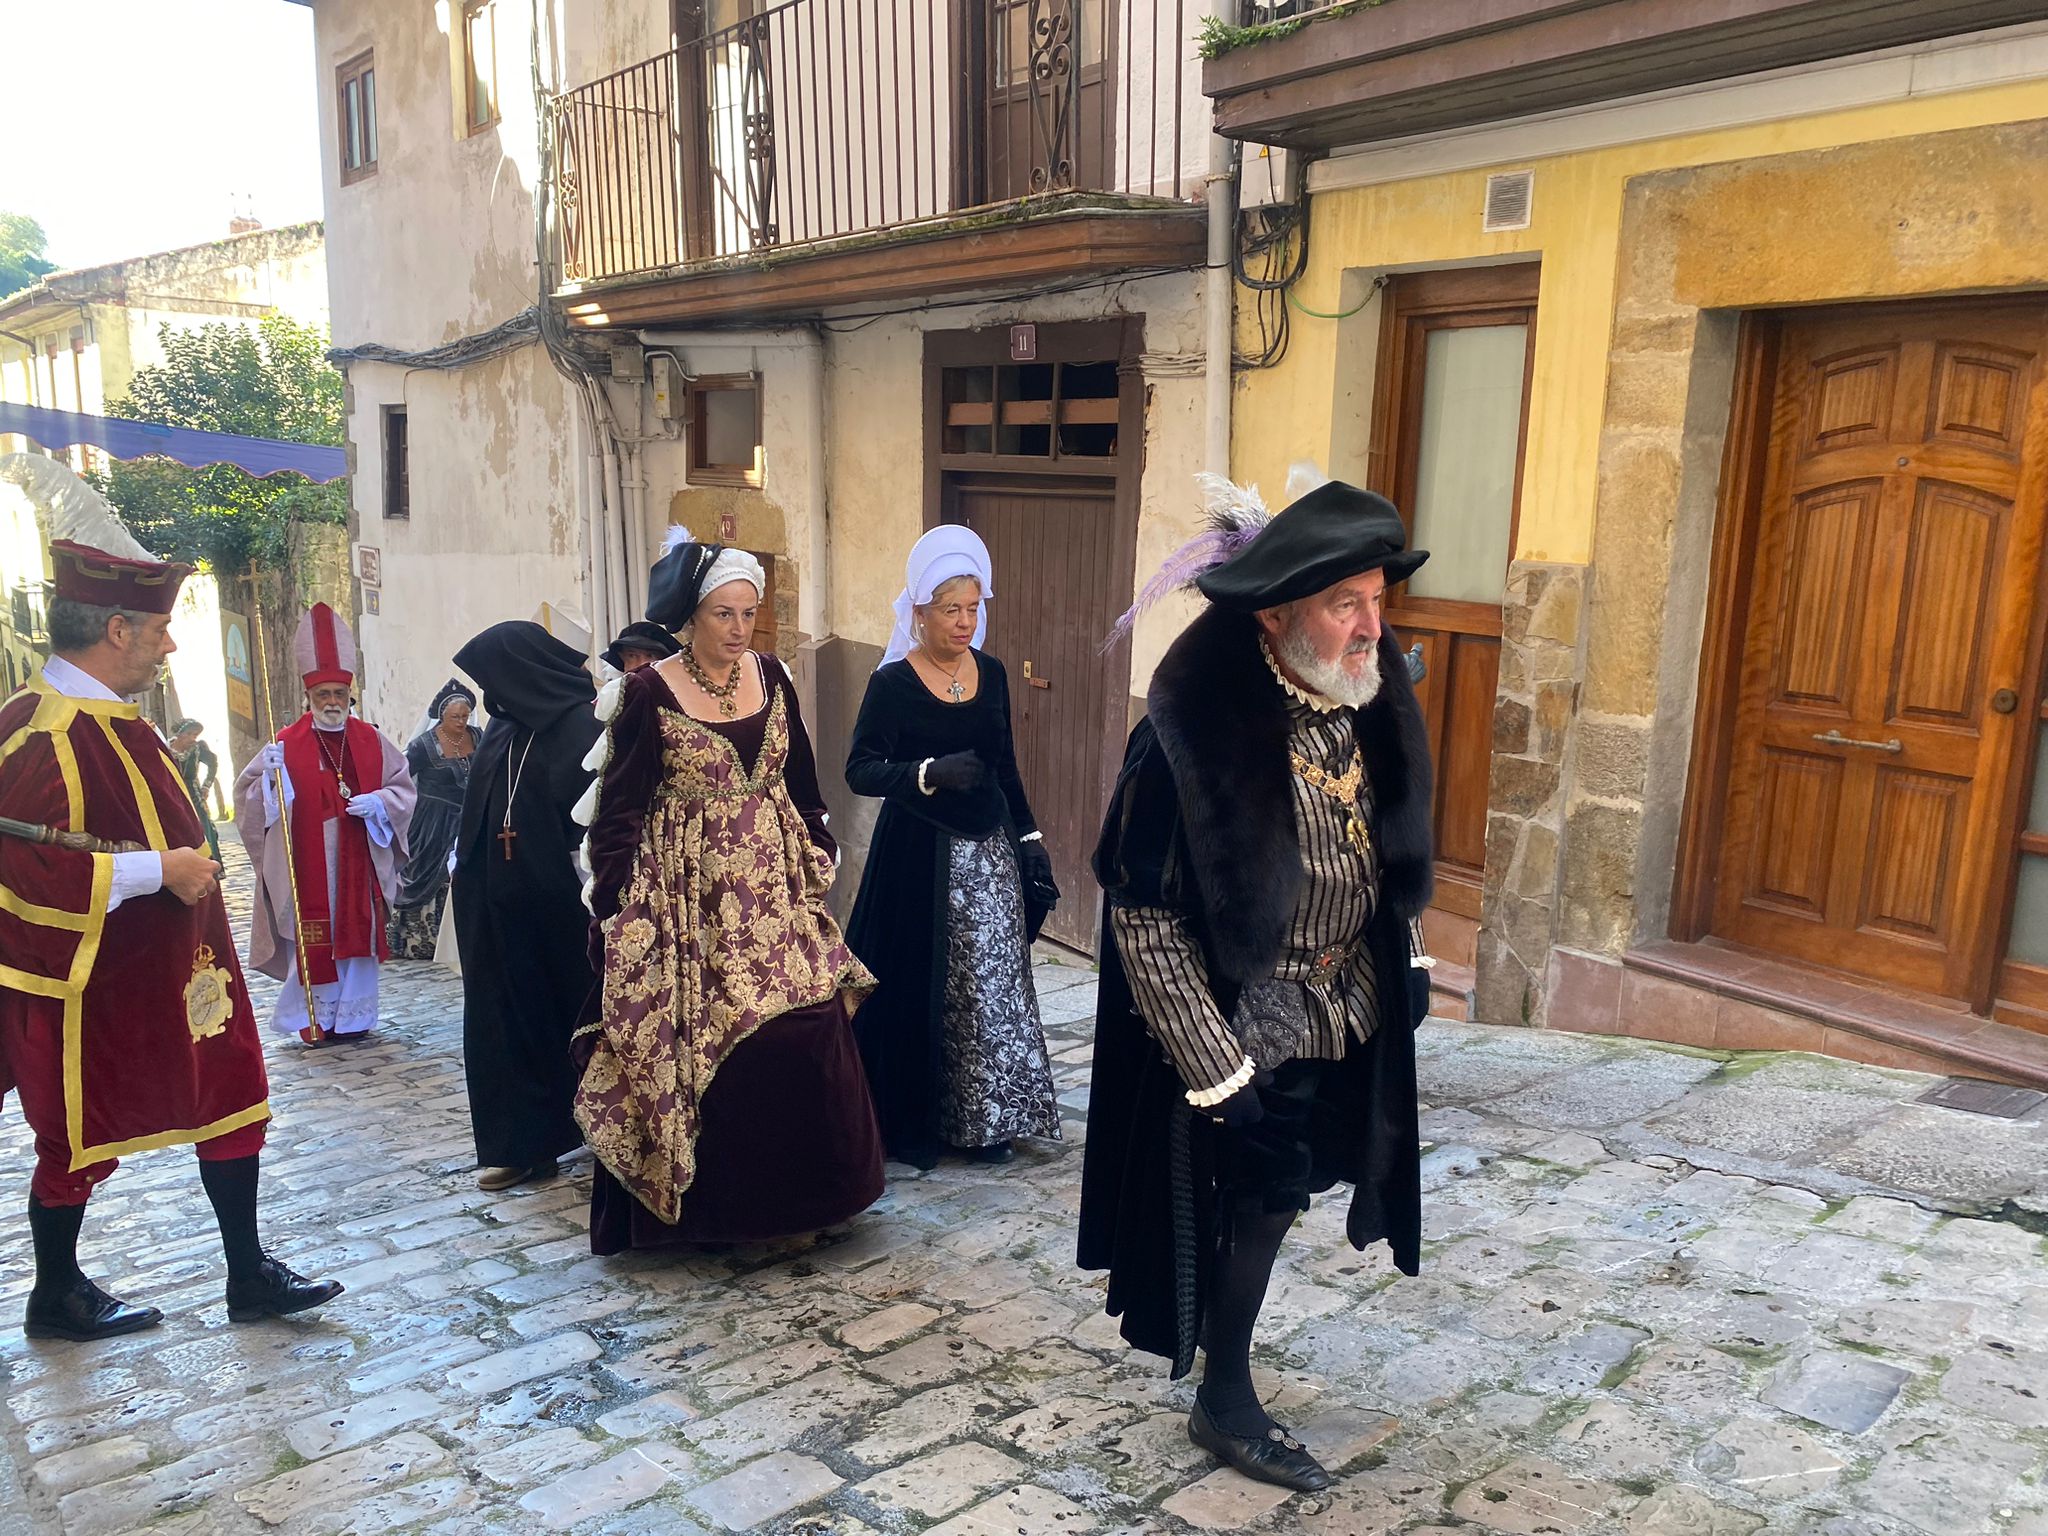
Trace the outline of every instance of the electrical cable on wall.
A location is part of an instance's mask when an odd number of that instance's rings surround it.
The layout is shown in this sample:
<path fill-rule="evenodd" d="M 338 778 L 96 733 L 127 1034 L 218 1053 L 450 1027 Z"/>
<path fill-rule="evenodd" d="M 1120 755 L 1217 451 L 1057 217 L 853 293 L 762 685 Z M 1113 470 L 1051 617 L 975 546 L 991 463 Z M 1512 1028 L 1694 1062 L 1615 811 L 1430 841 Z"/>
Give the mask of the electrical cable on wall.
<path fill-rule="evenodd" d="M 417 369 L 448 371 L 469 367 L 531 343 L 541 335 L 541 306 L 535 305 L 488 329 L 426 350 L 401 350 L 379 343 L 365 343 L 354 347 L 330 349 L 326 355 L 331 364 L 344 367 L 359 360 Z"/>
<path fill-rule="evenodd" d="M 1305 272 L 1308 259 L 1308 206 L 1298 166 L 1291 167 L 1289 197 L 1281 201 L 1282 188 L 1269 157 L 1267 164 L 1269 203 L 1241 213 L 1232 247 L 1232 271 L 1235 282 L 1254 296 L 1251 308 L 1259 339 L 1256 350 L 1237 356 L 1236 366 L 1248 370 L 1274 367 L 1285 357 L 1291 338 L 1290 291 Z M 1232 172 L 1242 175 L 1242 144 L 1233 147 Z"/>

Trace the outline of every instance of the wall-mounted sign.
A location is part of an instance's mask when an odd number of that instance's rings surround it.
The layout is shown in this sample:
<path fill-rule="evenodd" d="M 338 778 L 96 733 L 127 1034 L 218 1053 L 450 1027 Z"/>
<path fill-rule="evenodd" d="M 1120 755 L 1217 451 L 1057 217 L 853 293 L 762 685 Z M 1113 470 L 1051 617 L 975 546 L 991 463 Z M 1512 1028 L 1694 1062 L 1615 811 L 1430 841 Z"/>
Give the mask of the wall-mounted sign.
<path fill-rule="evenodd" d="M 355 545 L 357 564 L 356 574 L 366 589 L 381 588 L 381 551 L 377 548 L 365 545 Z"/>
<path fill-rule="evenodd" d="M 1032 323 L 1011 325 L 1009 334 L 1010 346 L 1010 361 L 1015 362 L 1033 362 L 1037 357 L 1036 325 Z"/>
<path fill-rule="evenodd" d="M 381 615 L 381 589 L 366 582 L 362 594 L 362 612 L 366 615 Z"/>
<path fill-rule="evenodd" d="M 223 659 L 228 707 L 233 714 L 254 724 L 256 718 L 253 688 L 253 668 L 248 619 L 243 615 L 223 609 L 220 613 L 223 644 Z"/>

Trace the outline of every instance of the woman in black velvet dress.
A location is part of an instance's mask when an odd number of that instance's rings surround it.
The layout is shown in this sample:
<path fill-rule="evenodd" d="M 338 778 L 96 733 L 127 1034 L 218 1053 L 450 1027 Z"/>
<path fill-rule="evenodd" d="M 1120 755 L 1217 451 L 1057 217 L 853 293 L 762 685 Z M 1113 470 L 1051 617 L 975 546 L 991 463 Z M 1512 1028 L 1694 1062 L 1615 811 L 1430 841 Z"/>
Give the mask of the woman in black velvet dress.
<path fill-rule="evenodd" d="M 990 582 L 987 550 L 969 529 L 947 524 L 928 533 L 913 550 L 889 656 L 870 680 L 851 744 L 845 779 L 855 793 L 883 799 L 847 939 L 881 984 L 854 1021 L 886 1147 L 893 1158 L 929 1169 L 948 1147 L 986 1161 L 1005 1161 L 1017 1136 L 1059 1138 L 1059 1116 L 1030 968 L 1029 945 L 1058 895 L 1016 764 L 1006 674 L 999 660 L 975 648 Z"/>

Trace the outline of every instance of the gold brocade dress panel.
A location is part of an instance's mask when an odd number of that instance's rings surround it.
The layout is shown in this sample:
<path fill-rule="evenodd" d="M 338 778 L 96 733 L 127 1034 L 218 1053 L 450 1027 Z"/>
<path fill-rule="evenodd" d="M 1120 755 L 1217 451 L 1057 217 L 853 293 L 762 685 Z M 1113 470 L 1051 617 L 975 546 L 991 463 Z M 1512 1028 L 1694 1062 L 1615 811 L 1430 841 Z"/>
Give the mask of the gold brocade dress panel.
<path fill-rule="evenodd" d="M 703 1098 L 728 1053 L 763 1025 L 786 1013 L 845 995 L 849 1011 L 876 983 L 851 953 L 824 902 L 833 874 L 831 859 L 812 843 L 784 780 L 791 726 L 783 694 L 772 697 L 759 755 L 750 772 L 735 741 L 672 707 L 658 709 L 662 769 L 618 913 L 605 922 L 602 1002 L 594 1048 L 577 1094 L 575 1113 L 594 1154 L 656 1217 L 673 1224 L 694 1177 Z"/>

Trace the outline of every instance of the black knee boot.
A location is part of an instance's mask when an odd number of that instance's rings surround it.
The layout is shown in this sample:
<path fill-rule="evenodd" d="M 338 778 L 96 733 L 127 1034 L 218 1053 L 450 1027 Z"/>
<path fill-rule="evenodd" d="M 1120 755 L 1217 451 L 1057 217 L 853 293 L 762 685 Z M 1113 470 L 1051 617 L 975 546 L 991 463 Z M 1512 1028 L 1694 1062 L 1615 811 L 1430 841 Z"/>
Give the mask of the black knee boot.
<path fill-rule="evenodd" d="M 318 1307 L 341 1293 L 343 1287 L 335 1281 L 310 1282 L 264 1252 L 259 1239 L 256 1214 L 260 1156 L 253 1154 L 235 1160 L 200 1160 L 202 1183 L 216 1214 L 229 1273 L 226 1297 L 230 1321 L 239 1322 L 289 1315 Z"/>
<path fill-rule="evenodd" d="M 131 1307 L 106 1293 L 85 1276 L 76 1262 L 76 1248 L 85 1206 L 47 1206 L 31 1194 L 28 1211 L 36 1262 L 36 1281 L 28 1299 L 25 1326 L 27 1337 L 90 1341 L 141 1330 L 160 1323 L 162 1315 L 158 1309 Z"/>

